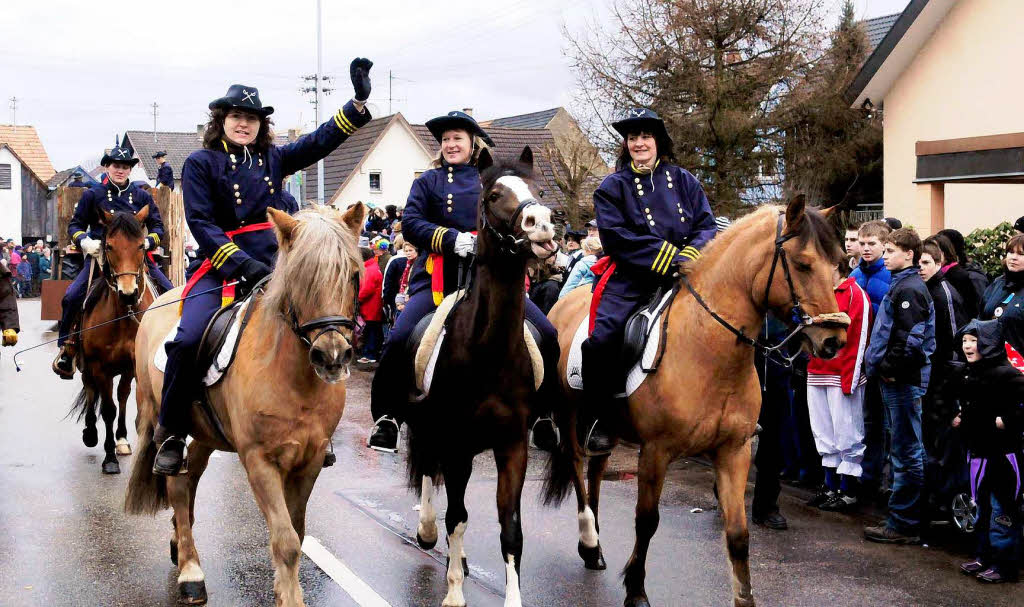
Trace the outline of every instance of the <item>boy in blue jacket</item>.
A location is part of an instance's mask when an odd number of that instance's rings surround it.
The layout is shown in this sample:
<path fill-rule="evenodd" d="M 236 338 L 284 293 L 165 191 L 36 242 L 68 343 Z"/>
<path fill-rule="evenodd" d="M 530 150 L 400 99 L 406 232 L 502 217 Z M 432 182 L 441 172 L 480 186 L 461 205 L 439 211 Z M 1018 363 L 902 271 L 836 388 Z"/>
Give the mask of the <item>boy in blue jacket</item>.
<path fill-rule="evenodd" d="M 865 356 L 868 375 L 876 377 L 879 381 L 891 445 L 890 455 L 893 474 L 893 491 L 888 503 L 888 517 L 882 525 L 864 528 L 865 539 L 883 543 L 915 544 L 920 542 L 919 530 L 922 524 L 922 493 L 924 482 L 924 449 L 921 431 L 921 398 L 927 390 L 931 368 L 930 359 L 935 350 L 935 315 L 933 301 L 925 283 L 920 277 L 918 265 L 922 249 L 922 241 L 913 229 L 902 228 L 889 233 L 884 240 L 884 264 L 893 277 L 888 292 L 880 303 Z"/>

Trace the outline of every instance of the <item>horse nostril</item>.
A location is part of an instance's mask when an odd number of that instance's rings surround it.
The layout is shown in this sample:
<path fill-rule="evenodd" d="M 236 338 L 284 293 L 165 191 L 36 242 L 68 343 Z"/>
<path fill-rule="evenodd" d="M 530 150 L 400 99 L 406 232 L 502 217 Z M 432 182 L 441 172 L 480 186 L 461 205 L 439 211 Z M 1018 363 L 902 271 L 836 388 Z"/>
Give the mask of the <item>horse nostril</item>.
<path fill-rule="evenodd" d="M 311 364 L 317 367 L 327 367 L 327 358 L 325 353 L 321 349 L 317 348 L 310 349 L 310 360 Z"/>
<path fill-rule="evenodd" d="M 342 356 L 342 360 L 341 365 L 348 365 L 352 362 L 354 355 L 353 349 L 350 345 L 349 347 L 347 347 Z"/>
<path fill-rule="evenodd" d="M 524 229 L 529 229 L 533 228 L 536 224 L 536 219 L 532 216 L 528 216 L 523 220 L 523 225 Z"/>

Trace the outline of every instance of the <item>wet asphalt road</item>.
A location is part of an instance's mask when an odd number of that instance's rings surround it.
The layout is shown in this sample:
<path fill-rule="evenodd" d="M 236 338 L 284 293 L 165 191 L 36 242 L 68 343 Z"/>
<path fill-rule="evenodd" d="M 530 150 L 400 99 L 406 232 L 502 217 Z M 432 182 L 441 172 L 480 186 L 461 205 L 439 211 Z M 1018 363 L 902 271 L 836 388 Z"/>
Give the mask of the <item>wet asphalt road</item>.
<path fill-rule="evenodd" d="M 170 512 L 155 517 L 129 517 L 120 510 L 131 458 L 121 458 L 123 475 L 101 475 L 102 447 L 87 449 L 81 442 L 81 426 L 63 417 L 81 384 L 57 379 L 48 369 L 55 345 L 22 356 L 23 371 L 16 374 L 9 347 L 3 350 L 0 365 L 0 606 L 148 606 L 176 604 L 176 571 L 168 557 Z M 786 488 L 780 504 L 792 527 L 785 533 L 751 528 L 751 564 L 754 593 L 759 605 L 811 606 L 970 605 L 1023 605 L 1024 584 L 988 588 L 958 574 L 954 567 L 967 555 L 950 542 L 924 547 L 883 547 L 861 540 L 861 526 L 870 518 L 825 514 L 801 505 L 805 494 Z M 416 497 L 405 488 L 402 457 L 375 453 L 362 446 L 370 422 L 367 372 L 355 372 L 349 383 L 349 403 L 333 441 L 340 462 L 321 474 L 308 507 L 307 531 L 392 606 L 437 606 L 445 594 L 445 541 L 426 553 L 415 546 Z M 636 491 L 634 450 L 619 448 L 602 491 L 602 543 L 609 568 L 606 572 L 585 571 L 576 553 L 575 501 L 571 499 L 559 509 L 546 509 L 538 503 L 541 455 L 534 452 L 522 510 L 526 541 L 521 580 L 524 605 L 620 606 L 624 597 L 620 574 L 633 542 L 632 515 Z M 694 459 L 674 462 L 663 494 L 660 525 L 648 561 L 648 595 L 655 606 L 731 605 L 731 591 L 720 522 L 711 493 L 711 469 Z M 195 535 L 211 605 L 273 605 L 273 573 L 270 567 L 266 528 L 235 455 L 215 454 L 198 490 Z M 467 600 L 473 607 L 503 605 L 504 570 L 499 552 L 493 460 L 485 454 L 477 458 L 467 497 L 470 519 L 466 538 L 470 572 L 466 587 Z M 300 567 L 307 605 L 360 605 L 305 555 Z M 39 301 L 22 301 L 21 348 L 52 337 L 39 317 Z M 134 445 L 134 397 L 129 402 L 130 439 Z M 437 500 L 442 517 L 445 499 Z"/>

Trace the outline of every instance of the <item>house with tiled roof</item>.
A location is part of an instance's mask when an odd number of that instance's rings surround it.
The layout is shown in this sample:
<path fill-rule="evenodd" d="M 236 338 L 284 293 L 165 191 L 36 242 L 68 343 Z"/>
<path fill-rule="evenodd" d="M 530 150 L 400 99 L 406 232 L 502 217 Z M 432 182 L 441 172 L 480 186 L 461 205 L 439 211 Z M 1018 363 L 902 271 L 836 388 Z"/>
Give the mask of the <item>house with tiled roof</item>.
<path fill-rule="evenodd" d="M 893 14 L 865 20 L 859 23 L 866 33 L 870 50 L 874 51 L 886 36 L 895 24 L 901 13 Z"/>
<path fill-rule="evenodd" d="M 90 186 L 95 185 L 99 185 L 99 182 L 90 175 L 89 172 L 80 165 L 77 165 L 55 173 L 46 183 L 48 189 L 52 192 L 60 187 L 65 187 L 72 183 L 75 174 L 80 173 L 82 177 L 82 181 Z"/>
<path fill-rule="evenodd" d="M 49 240 L 54 234 L 56 222 L 56 213 L 47 196 L 47 181 L 55 172 L 34 127 L 22 125 L 0 125 L 0 237 L 13 239 L 17 242 L 33 241 L 41 238 Z"/>

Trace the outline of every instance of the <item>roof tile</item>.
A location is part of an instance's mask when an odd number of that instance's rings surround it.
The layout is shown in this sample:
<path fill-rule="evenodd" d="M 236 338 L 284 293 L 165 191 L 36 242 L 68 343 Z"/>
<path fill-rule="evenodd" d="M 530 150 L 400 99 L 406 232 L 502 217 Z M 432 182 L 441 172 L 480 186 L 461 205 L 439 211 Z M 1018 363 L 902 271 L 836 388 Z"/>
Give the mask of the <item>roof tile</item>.
<path fill-rule="evenodd" d="M 9 145 L 29 168 L 45 183 L 56 172 L 50 160 L 34 127 L 25 125 L 0 125 L 0 143 L 5 143 Z"/>

